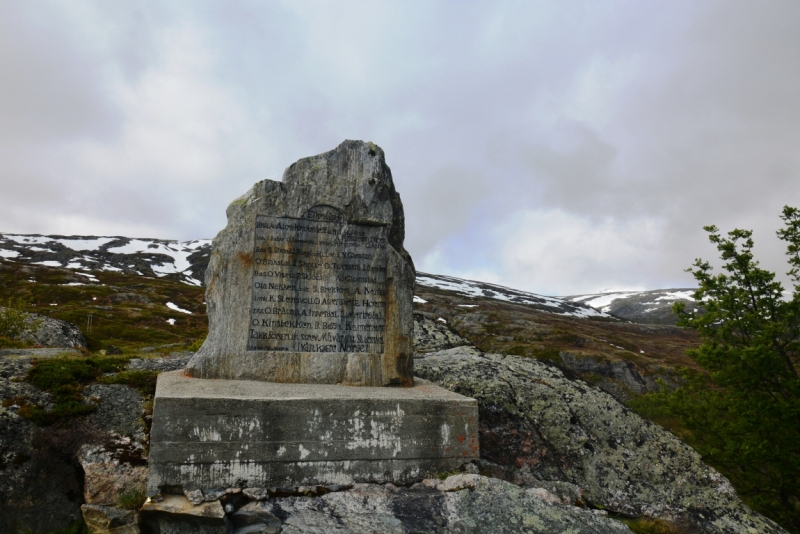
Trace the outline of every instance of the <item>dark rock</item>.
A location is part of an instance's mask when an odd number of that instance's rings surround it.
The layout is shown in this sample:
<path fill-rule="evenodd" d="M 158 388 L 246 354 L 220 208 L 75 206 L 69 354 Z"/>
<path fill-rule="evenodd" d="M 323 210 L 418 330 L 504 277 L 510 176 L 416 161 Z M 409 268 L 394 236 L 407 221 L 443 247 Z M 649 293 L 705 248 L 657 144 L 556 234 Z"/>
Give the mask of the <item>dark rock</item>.
<path fill-rule="evenodd" d="M 51 401 L 51 396 L 22 381 L 31 365 L 31 359 L 25 356 L 33 352 L 52 351 L 56 349 L 5 350 L 11 354 L 0 357 L 0 464 L 0 534 L 22 533 L 29 529 L 38 532 L 52 531 L 68 525 L 79 518 L 82 491 L 80 471 L 68 451 L 60 452 L 52 448 L 58 444 L 48 443 L 45 433 L 18 413 L 24 404 L 37 404 L 48 405 Z"/>
<path fill-rule="evenodd" d="M 138 392 L 129 386 L 118 384 L 91 384 L 84 389 L 84 396 L 88 399 L 92 399 L 99 403 L 97 411 L 88 417 L 98 429 L 115 432 L 124 435 L 143 435 L 144 425 L 142 418 L 144 400 Z"/>

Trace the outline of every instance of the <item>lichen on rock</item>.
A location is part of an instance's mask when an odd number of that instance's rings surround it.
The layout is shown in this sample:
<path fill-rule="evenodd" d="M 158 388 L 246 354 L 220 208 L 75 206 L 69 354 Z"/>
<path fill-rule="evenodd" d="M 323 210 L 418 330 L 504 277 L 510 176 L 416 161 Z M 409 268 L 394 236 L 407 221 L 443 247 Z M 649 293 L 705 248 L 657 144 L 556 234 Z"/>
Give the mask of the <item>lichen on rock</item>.
<path fill-rule="evenodd" d="M 784 531 L 772 521 L 752 511 L 740 501 L 728 480 L 703 462 L 696 451 L 662 428 L 640 417 L 608 394 L 578 380 L 570 380 L 554 365 L 528 358 L 498 354 L 485 354 L 473 348 L 460 347 L 428 355 L 415 363 L 417 375 L 461 394 L 475 398 L 479 404 L 481 457 L 486 461 L 483 467 L 495 476 L 505 478 L 523 486 L 539 487 L 544 482 L 565 482 L 579 487 L 586 503 L 629 516 L 645 516 L 692 524 L 706 532 L 753 532 L 776 533 Z"/>

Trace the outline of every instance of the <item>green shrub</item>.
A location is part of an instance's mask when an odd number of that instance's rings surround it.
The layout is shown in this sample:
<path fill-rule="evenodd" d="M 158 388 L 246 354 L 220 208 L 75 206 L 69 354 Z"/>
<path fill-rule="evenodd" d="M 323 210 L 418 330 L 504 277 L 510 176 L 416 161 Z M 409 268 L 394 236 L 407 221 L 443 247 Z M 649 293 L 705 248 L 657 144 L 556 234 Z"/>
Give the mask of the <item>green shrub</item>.
<path fill-rule="evenodd" d="M 154 396 L 155 392 L 157 378 L 159 373 L 156 371 L 138 370 L 132 371 L 122 371 L 113 375 L 100 377 L 97 382 L 108 384 L 122 384 L 127 385 L 135 389 L 145 396 Z"/>
<path fill-rule="evenodd" d="M 206 340 L 207 336 L 203 336 L 202 338 L 199 338 L 192 343 L 192 344 L 188 346 L 186 350 L 192 352 L 197 352 Z"/>
<path fill-rule="evenodd" d="M 138 510 L 142 507 L 146 500 L 146 493 L 144 489 L 139 488 L 135 488 L 124 492 L 119 495 L 117 505 L 121 508 L 133 510 Z"/>
<path fill-rule="evenodd" d="M 22 339 L 26 334 L 36 331 L 42 322 L 30 318 L 30 314 L 25 311 L 25 302 L 20 298 L 14 298 L 12 297 L 0 302 L 0 346 L 10 348 L 20 348 L 31 345 Z"/>
<path fill-rule="evenodd" d="M 50 411 L 39 405 L 25 405 L 20 408 L 19 414 L 31 420 L 38 425 L 44 426 L 75 417 L 86 415 L 96 410 L 96 404 L 85 402 L 83 394 L 84 385 L 97 381 L 104 374 L 122 371 L 130 358 L 126 357 L 57 357 L 44 360 L 35 360 L 25 379 L 36 387 L 53 395 L 54 405 Z"/>

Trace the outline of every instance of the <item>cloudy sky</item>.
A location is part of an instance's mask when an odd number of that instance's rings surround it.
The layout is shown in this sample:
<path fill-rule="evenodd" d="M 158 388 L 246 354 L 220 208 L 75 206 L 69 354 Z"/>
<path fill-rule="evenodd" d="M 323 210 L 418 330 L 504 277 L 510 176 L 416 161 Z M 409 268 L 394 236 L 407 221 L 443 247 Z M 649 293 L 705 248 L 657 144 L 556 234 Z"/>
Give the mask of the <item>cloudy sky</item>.
<path fill-rule="evenodd" d="M 774 236 L 783 204 L 800 206 L 800 2 L 790 1 L 465 1 L 315 1 L 138 2 L 0 0 L 0 232 L 113 235 L 178 239 L 212 237 L 225 225 L 224 207 L 258 179 L 280 179 L 284 168 L 299 158 L 330 150 L 345 139 L 372 140 L 384 149 L 407 214 L 406 244 L 419 270 L 489 281 L 546 294 L 575 294 L 610 289 L 650 289 L 693 285 L 685 270 L 695 257 L 715 257 L 701 226 L 753 228 L 762 264 L 783 273 L 783 248 Z"/>

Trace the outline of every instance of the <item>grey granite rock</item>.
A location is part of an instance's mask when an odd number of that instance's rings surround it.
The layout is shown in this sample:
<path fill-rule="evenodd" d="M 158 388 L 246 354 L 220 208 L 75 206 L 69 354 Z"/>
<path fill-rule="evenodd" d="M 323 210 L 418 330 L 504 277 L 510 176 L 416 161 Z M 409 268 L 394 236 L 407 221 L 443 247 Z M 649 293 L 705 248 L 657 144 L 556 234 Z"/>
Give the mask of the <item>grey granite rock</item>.
<path fill-rule="evenodd" d="M 357 534 L 380 533 L 385 534 L 434 533 L 545 533 L 564 532 L 610 534 L 631 532 L 624 524 L 596 514 L 589 510 L 549 503 L 536 493 L 503 481 L 475 475 L 454 475 L 443 482 L 427 481 L 409 488 L 386 485 L 361 484 L 348 491 L 330 493 L 320 497 L 285 497 L 247 504 L 248 519 L 254 520 L 255 513 L 260 511 L 267 532 L 280 532 L 284 534 Z M 279 520 L 282 530 L 276 529 Z"/>
<path fill-rule="evenodd" d="M 241 379 L 302 383 L 336 383 L 367 386 L 412 385 L 413 345 L 412 301 L 415 273 L 412 261 L 404 248 L 404 211 L 382 150 L 372 143 L 346 141 L 332 151 L 298 161 L 285 170 L 282 183 L 264 179 L 228 207 L 228 225 L 215 237 L 205 283 L 209 323 L 209 337 L 185 369 L 191 377 Z M 327 316 L 305 315 L 323 312 Z"/>
<path fill-rule="evenodd" d="M 480 447 L 485 469 L 524 486 L 548 487 L 543 481 L 559 481 L 579 486 L 583 501 L 626 515 L 654 517 L 679 522 L 689 522 L 704 532 L 747 533 L 784 533 L 783 529 L 768 519 L 752 511 L 740 501 L 727 479 L 703 463 L 698 453 L 665 430 L 641 418 L 609 395 L 579 380 L 568 380 L 557 367 L 533 359 L 496 354 L 484 354 L 474 349 L 461 347 L 435 353 L 416 361 L 416 374 L 454 391 L 478 399 L 480 414 Z"/>
<path fill-rule="evenodd" d="M 414 312 L 414 351 L 419 356 L 424 354 L 461 346 L 465 346 L 472 345 L 469 341 L 459 335 L 431 314 L 423 312 Z"/>
<path fill-rule="evenodd" d="M 138 392 L 129 386 L 118 384 L 91 384 L 84 389 L 84 395 L 87 399 L 91 399 L 99 403 L 97 411 L 88 417 L 99 430 L 111 431 L 124 435 L 132 435 L 141 434 L 144 429 L 144 423 L 142 417 L 144 400 Z"/>
<path fill-rule="evenodd" d="M 21 336 L 22 340 L 46 347 L 57 347 L 81 349 L 87 349 L 87 342 L 85 337 L 77 326 L 68 322 L 37 314 L 30 314 L 26 319 L 26 324 L 29 330 Z"/>

